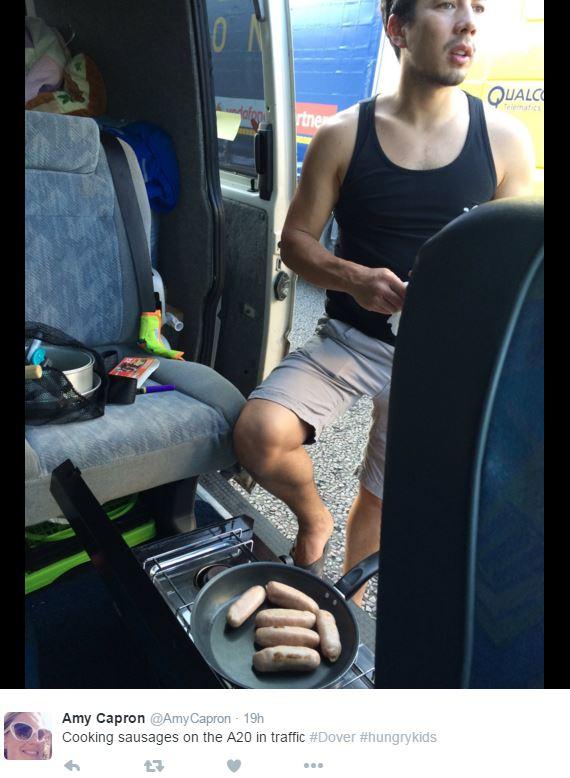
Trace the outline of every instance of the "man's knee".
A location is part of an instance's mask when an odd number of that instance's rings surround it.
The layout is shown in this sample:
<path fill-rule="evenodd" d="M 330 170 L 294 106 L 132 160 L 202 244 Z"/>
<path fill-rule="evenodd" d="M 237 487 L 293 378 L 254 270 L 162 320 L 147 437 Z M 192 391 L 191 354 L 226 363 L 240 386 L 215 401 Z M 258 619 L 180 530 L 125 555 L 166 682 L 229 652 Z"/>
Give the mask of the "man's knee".
<path fill-rule="evenodd" d="M 276 403 L 264 400 L 251 400 L 246 403 L 234 428 L 233 437 L 234 446 L 239 462 L 247 468 L 261 474 L 266 468 L 270 469 L 273 463 L 286 453 L 299 447 L 303 444 L 307 434 L 304 423 L 291 411 Z"/>

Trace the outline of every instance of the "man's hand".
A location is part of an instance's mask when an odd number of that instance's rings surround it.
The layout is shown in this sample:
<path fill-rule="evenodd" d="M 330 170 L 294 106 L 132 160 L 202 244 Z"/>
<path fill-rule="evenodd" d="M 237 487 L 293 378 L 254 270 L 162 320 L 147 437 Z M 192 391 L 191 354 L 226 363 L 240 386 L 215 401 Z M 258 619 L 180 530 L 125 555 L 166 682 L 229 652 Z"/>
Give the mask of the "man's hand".
<path fill-rule="evenodd" d="M 393 272 L 386 268 L 363 268 L 362 276 L 355 284 L 350 293 L 361 307 L 367 310 L 383 314 L 390 315 L 402 310 L 406 293 L 406 288 L 403 282 Z"/>

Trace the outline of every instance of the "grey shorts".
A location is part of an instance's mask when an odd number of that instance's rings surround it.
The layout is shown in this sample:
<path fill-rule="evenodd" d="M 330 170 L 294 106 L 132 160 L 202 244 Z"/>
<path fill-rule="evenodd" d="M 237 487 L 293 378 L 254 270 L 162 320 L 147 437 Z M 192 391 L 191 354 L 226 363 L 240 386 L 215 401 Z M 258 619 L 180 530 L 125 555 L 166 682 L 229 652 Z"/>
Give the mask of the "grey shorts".
<path fill-rule="evenodd" d="M 315 334 L 301 347 L 290 353 L 250 395 L 248 399 L 261 399 L 275 402 L 289 409 L 314 429 L 314 435 L 305 442 L 312 443 L 318 439 L 323 430 L 365 395 L 373 399 L 372 423 L 363 461 L 357 472 L 362 485 L 380 499 L 383 495 L 385 452 L 389 396 L 394 347 L 369 336 L 338 320 L 325 317 L 319 320 Z"/>

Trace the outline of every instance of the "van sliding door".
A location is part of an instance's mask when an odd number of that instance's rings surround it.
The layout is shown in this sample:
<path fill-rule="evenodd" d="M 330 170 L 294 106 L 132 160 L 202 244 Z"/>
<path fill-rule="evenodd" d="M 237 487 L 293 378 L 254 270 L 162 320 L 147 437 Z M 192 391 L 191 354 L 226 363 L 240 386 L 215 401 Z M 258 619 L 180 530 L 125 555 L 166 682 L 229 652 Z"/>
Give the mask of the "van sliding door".
<path fill-rule="evenodd" d="M 292 45 L 288 1 L 282 0 L 207 0 L 218 127 L 219 164 L 225 216 L 226 261 L 215 368 L 247 395 L 270 371 L 288 351 L 294 296 L 294 275 L 281 264 L 278 245 L 282 227 L 295 186 L 296 150 Z M 229 118 L 229 127 L 223 126 Z"/>

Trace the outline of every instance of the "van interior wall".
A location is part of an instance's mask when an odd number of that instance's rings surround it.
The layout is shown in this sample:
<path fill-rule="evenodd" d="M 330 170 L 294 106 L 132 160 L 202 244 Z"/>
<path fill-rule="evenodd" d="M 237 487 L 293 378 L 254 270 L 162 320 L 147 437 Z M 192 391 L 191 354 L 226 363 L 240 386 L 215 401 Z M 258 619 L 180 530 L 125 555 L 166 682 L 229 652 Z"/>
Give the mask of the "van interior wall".
<path fill-rule="evenodd" d="M 170 0 L 167 6 L 155 0 L 35 0 L 35 15 L 61 31 L 73 29 L 75 36 L 70 46 L 71 54 L 84 53 L 91 57 L 101 72 L 107 92 L 107 115 L 115 119 L 142 120 L 155 123 L 169 133 L 174 142 L 180 169 L 180 200 L 172 212 L 160 216 L 158 267 L 165 284 L 168 303 L 183 312 L 185 328 L 177 337 L 169 328 L 168 335 L 171 345 L 184 349 L 187 358 L 194 359 L 201 345 L 204 302 L 213 284 L 214 274 L 213 214 L 205 184 L 206 178 L 205 148 L 202 125 L 202 110 L 193 22 L 188 1 Z"/>

